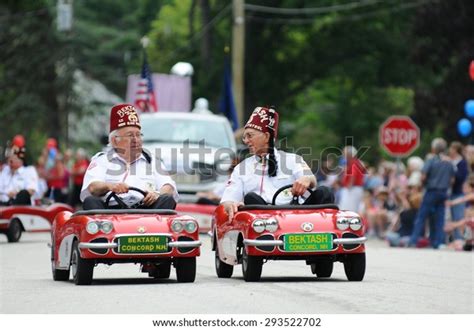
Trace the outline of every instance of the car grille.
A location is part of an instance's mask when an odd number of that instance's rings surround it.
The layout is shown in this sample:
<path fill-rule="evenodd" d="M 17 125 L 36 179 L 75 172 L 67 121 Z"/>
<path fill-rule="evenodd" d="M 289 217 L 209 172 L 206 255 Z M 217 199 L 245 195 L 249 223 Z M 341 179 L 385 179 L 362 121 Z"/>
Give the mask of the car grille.
<path fill-rule="evenodd" d="M 361 245 L 359 244 L 343 244 L 344 251 L 345 250 L 352 250 L 357 248 Z M 347 232 L 345 233 L 343 233 L 342 238 L 359 238 L 359 236 L 355 234 Z"/>
<path fill-rule="evenodd" d="M 256 249 L 266 252 L 271 252 L 276 248 L 273 246 L 257 246 Z M 272 235 L 266 234 L 268 235 L 263 235 L 259 237 L 257 237 L 257 240 L 272 240 L 276 239 Z"/>
<path fill-rule="evenodd" d="M 178 250 L 181 253 L 187 253 L 196 248 L 192 247 L 179 247 Z M 178 236 L 178 241 L 194 241 L 194 239 L 186 236 L 180 236 L 179 238 Z"/>
<path fill-rule="evenodd" d="M 107 253 L 108 251 L 109 250 L 105 248 L 99 249 L 101 248 L 91 248 L 89 250 L 97 254 L 99 254 L 103 255 Z M 90 241 L 90 243 L 108 243 L 108 240 L 105 238 L 97 238 L 95 239 Z"/>
<path fill-rule="evenodd" d="M 201 182 L 208 182 L 216 180 L 216 171 L 213 165 L 204 163 L 194 162 L 193 164 L 193 168 L 196 172 L 196 173 L 199 177 Z"/>

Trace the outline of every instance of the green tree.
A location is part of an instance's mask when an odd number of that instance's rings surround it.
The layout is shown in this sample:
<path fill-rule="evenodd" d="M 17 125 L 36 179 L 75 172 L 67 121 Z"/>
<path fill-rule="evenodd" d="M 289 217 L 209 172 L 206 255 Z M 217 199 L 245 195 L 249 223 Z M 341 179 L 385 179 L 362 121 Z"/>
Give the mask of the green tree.
<path fill-rule="evenodd" d="M 37 139 L 44 139 L 48 136 L 59 137 L 64 136 L 65 116 L 58 103 L 58 95 L 66 95 L 71 88 L 71 75 L 61 67 L 61 61 L 68 50 L 68 45 L 57 38 L 48 1 L 5 1 L 0 6 L 0 42 L 2 50 L 0 60 L 0 115 L 0 133 L 2 144 L 16 134 L 21 133 L 26 136 L 30 146 L 34 146 Z M 58 72 L 62 75 L 60 80 Z"/>

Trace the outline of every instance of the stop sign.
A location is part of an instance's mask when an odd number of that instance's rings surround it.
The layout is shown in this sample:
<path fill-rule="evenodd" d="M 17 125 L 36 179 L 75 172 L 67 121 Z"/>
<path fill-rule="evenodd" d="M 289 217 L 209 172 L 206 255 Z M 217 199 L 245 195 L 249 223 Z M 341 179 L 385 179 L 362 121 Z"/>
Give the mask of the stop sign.
<path fill-rule="evenodd" d="M 379 142 L 383 149 L 393 156 L 398 157 L 406 156 L 410 154 L 418 147 L 420 139 L 420 131 L 417 125 L 407 116 L 391 116 L 380 126 L 379 133 Z"/>

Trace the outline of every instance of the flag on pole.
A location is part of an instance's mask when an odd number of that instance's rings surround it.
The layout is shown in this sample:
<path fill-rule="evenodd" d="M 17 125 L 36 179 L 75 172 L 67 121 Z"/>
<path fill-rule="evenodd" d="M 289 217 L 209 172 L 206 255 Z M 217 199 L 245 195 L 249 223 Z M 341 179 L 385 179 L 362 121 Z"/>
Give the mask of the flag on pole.
<path fill-rule="evenodd" d="M 232 88 L 232 81 L 229 61 L 227 58 L 225 62 L 224 73 L 224 77 L 223 92 L 220 99 L 219 108 L 220 112 L 224 114 L 228 119 L 231 124 L 234 131 L 239 128 L 239 124 L 236 110 L 234 100 Z"/>
<path fill-rule="evenodd" d="M 141 112 L 157 112 L 158 110 L 157 102 L 156 100 L 152 78 L 152 73 L 147 61 L 146 53 L 144 50 L 143 60 L 143 64 L 141 74 L 141 78 L 138 82 L 138 86 L 136 94 L 135 105 Z"/>

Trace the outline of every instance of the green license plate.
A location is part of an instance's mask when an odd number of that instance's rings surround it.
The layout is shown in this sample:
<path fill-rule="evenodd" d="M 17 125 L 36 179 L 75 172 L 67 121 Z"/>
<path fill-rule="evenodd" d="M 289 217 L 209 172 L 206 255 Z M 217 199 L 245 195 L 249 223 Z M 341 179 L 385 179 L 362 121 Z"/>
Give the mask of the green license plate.
<path fill-rule="evenodd" d="M 135 235 L 133 236 L 122 236 L 118 238 L 118 252 L 122 254 L 145 254 L 164 253 L 168 252 L 168 236 L 143 236 Z"/>
<path fill-rule="evenodd" d="M 333 238 L 332 234 L 328 233 L 301 233 L 299 234 L 286 234 L 284 237 L 284 250 L 288 252 L 302 252 L 321 251 L 325 251 L 332 250 L 332 242 Z"/>

